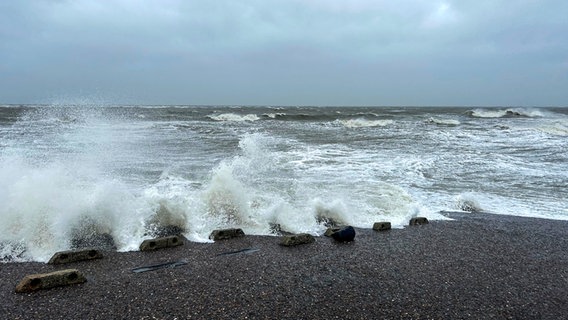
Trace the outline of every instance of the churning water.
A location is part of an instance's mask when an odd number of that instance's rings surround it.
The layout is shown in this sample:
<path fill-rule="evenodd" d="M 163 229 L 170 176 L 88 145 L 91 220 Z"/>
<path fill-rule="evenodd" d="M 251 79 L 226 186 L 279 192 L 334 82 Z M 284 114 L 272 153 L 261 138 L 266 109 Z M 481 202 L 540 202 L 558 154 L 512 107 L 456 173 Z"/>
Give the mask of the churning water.
<path fill-rule="evenodd" d="M 213 228 L 240 227 L 248 234 L 275 234 L 278 230 L 322 234 L 328 221 L 367 228 L 377 221 L 386 220 L 401 228 L 413 216 L 419 215 L 434 219 L 445 219 L 441 210 L 487 211 L 502 214 L 568 220 L 568 109 L 472 108 L 251 107 L 141 106 L 8 106 L 0 106 L 0 261 L 46 261 L 55 252 L 107 239 L 120 251 L 136 250 L 143 239 L 154 236 L 166 227 L 180 230 L 192 241 L 206 241 Z"/>

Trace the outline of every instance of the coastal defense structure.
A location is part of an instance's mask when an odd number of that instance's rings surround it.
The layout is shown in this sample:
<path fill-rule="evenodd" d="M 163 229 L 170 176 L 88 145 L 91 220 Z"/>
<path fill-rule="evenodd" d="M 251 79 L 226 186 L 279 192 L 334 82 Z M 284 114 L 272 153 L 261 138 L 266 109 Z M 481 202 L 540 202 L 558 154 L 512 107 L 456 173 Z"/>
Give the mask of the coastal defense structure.
<path fill-rule="evenodd" d="M 391 230 L 391 222 L 375 222 L 373 225 L 372 229 L 376 231 L 382 231 Z"/>
<path fill-rule="evenodd" d="M 88 260 L 99 259 L 103 258 L 103 254 L 99 250 L 93 249 L 85 249 L 81 250 L 71 250 L 58 252 L 54 254 L 48 263 L 51 264 L 63 264 L 68 263 Z"/>
<path fill-rule="evenodd" d="M 302 233 L 303 234 L 288 235 L 284 236 L 281 240 L 280 245 L 285 246 L 294 246 L 298 245 L 311 243 L 315 241 L 315 238 L 311 235 L 306 233 Z"/>
<path fill-rule="evenodd" d="M 75 269 L 68 269 L 42 274 L 34 274 L 25 276 L 16 287 L 15 291 L 18 293 L 24 293 L 33 292 L 38 290 L 83 283 L 87 281 L 83 274 Z"/>
<path fill-rule="evenodd" d="M 145 240 L 141 243 L 139 247 L 140 251 L 152 251 L 164 248 L 174 247 L 179 246 L 184 244 L 183 237 L 179 235 L 175 236 L 171 236 Z"/>
<path fill-rule="evenodd" d="M 234 228 L 230 229 L 227 229 L 213 230 L 208 238 L 215 241 L 219 240 L 222 240 L 245 236 L 245 234 L 243 230 L 239 228 Z"/>
<path fill-rule="evenodd" d="M 428 219 L 424 217 L 415 217 L 410 219 L 409 224 L 410 226 L 419 225 L 424 225 L 429 223 Z"/>

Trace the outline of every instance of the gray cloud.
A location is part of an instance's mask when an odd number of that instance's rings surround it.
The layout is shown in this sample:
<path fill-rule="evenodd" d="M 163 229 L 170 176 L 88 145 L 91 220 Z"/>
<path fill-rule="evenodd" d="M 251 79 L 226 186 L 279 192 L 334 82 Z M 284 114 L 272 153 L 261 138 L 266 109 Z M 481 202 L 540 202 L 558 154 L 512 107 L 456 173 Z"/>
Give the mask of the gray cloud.
<path fill-rule="evenodd" d="M 101 94 L 120 102 L 177 104 L 439 105 L 566 105 L 568 100 L 568 46 L 566 41 L 568 4 L 563 1 L 376 1 L 305 0 L 235 1 L 97 1 L 93 0 L 47 1 L 6 2 L 0 4 L 0 103 L 18 103 L 41 102 L 63 96 Z"/>

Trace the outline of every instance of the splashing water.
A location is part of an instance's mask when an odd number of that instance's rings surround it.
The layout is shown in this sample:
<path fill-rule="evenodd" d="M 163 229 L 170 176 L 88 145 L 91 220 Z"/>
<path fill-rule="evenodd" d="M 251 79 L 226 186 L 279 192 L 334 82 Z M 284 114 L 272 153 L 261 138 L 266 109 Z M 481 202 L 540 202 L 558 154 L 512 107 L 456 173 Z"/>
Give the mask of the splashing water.
<path fill-rule="evenodd" d="M 389 221 L 396 227 L 406 226 L 410 217 L 421 215 L 433 220 L 446 218 L 438 213 L 443 210 L 488 211 L 499 213 L 565 219 L 568 215 L 565 203 L 566 163 L 565 116 L 561 113 L 511 110 L 432 110 L 300 108 L 131 107 L 59 106 L 0 107 L 0 235 L 0 261 L 47 261 L 54 252 L 78 247 L 101 246 L 122 251 L 137 250 L 143 239 L 181 232 L 192 241 L 207 241 L 212 229 L 240 226 L 247 234 L 274 235 L 281 231 L 321 235 L 329 224 L 346 224 L 369 229 L 376 221 Z"/>

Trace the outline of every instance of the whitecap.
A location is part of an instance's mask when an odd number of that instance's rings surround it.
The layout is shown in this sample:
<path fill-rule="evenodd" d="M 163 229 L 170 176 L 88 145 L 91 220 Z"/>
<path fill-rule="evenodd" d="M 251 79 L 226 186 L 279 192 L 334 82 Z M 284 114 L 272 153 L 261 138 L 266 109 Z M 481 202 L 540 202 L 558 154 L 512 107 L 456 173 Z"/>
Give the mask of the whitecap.
<path fill-rule="evenodd" d="M 352 128 L 373 127 L 382 127 L 387 126 L 393 123 L 395 121 L 391 120 L 369 120 L 362 118 L 355 118 L 357 119 L 340 120 L 339 122 L 344 126 L 348 128 Z"/>
<path fill-rule="evenodd" d="M 431 117 L 427 120 L 428 123 L 432 123 L 440 125 L 455 126 L 460 125 L 460 121 L 453 119 L 443 119 Z"/>
<path fill-rule="evenodd" d="M 256 114 L 252 114 L 240 115 L 232 113 L 221 113 L 223 114 L 212 115 L 208 115 L 209 118 L 216 121 L 238 122 L 253 121 L 259 120 L 260 119 Z"/>
<path fill-rule="evenodd" d="M 496 109 L 489 109 L 479 108 L 472 110 L 469 112 L 472 117 L 483 118 L 492 118 L 515 117 L 530 117 L 528 118 L 544 117 L 544 112 L 540 110 L 529 108 L 518 108 Z"/>

